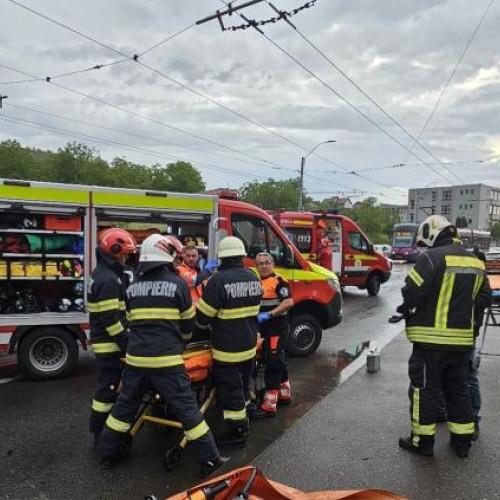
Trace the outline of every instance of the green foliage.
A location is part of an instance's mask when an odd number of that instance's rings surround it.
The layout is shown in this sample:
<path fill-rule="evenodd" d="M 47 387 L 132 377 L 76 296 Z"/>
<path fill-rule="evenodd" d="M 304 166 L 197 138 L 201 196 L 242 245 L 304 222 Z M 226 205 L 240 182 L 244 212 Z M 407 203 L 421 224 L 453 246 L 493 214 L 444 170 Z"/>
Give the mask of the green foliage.
<path fill-rule="evenodd" d="M 275 180 L 271 178 L 266 181 L 262 182 L 255 181 L 244 184 L 239 190 L 239 195 L 241 200 L 252 204 L 257 205 L 266 210 L 278 209 L 282 208 L 286 210 L 297 210 L 298 205 L 299 183 L 298 178 L 294 178 L 285 180 Z M 304 193 L 303 200 L 303 204 L 306 209 L 314 208 L 314 201 Z"/>
<path fill-rule="evenodd" d="M 456 218 L 455 226 L 458 228 L 467 228 L 468 226 L 467 218 L 464 216 L 460 216 Z"/>
<path fill-rule="evenodd" d="M 164 166 L 157 164 L 151 167 L 130 162 L 122 158 L 114 158 L 110 164 L 101 158 L 98 151 L 84 144 L 76 143 L 68 143 L 63 149 L 59 149 L 56 153 L 25 148 L 17 141 L 7 140 L 0 143 L 0 177 L 51 182 L 72 183 L 116 187 L 184 192 L 191 193 L 205 191 L 205 185 L 201 173 L 189 163 L 181 161 Z"/>
<path fill-rule="evenodd" d="M 495 244 L 499 244 L 500 240 L 500 221 L 497 221 L 492 225 L 490 230 L 492 239 Z"/>

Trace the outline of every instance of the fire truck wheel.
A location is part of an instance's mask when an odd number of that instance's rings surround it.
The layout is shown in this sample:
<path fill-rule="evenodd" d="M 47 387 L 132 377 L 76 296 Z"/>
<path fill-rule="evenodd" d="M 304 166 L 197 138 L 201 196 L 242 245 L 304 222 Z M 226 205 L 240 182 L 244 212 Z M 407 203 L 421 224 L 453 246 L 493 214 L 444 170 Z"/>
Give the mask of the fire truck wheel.
<path fill-rule="evenodd" d="M 367 290 L 369 295 L 374 296 L 378 295 L 380 291 L 381 286 L 381 282 L 380 277 L 376 274 L 372 274 L 369 278 L 367 282 L 366 287 Z"/>
<path fill-rule="evenodd" d="M 18 360 L 20 368 L 27 377 L 34 379 L 47 379 L 66 376 L 77 364 L 79 354 L 77 342 L 66 330 L 50 327 L 44 327 L 32 330 L 22 338 L 18 350 Z"/>
<path fill-rule="evenodd" d="M 302 314 L 291 319 L 290 326 L 290 334 L 288 346 L 288 352 L 291 356 L 300 357 L 308 356 L 316 351 L 322 340 L 322 327 L 316 318 L 308 314 Z"/>

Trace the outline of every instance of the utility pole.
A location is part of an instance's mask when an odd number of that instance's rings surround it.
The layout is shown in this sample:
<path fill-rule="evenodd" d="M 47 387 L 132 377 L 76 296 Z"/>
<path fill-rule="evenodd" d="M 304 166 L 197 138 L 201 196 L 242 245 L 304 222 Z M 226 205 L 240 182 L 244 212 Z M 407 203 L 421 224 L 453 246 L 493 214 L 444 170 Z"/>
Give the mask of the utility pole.
<path fill-rule="evenodd" d="M 301 157 L 301 162 L 299 182 L 299 193 L 298 210 L 302 212 L 303 204 L 303 195 L 304 175 L 304 171 L 306 159 L 309 155 L 313 153 L 317 148 L 323 144 L 331 143 L 335 143 L 337 140 L 327 140 L 319 143 L 315 146 L 305 155 Z"/>

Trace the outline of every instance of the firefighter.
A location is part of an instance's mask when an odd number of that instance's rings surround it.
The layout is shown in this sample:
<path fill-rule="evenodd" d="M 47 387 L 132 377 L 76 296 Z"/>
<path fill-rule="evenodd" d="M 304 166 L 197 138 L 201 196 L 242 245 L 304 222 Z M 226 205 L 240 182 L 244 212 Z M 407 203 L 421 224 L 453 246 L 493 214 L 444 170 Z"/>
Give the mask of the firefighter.
<path fill-rule="evenodd" d="M 408 339 L 413 343 L 413 349 L 409 362 L 410 390 L 410 410 L 412 429 L 410 437 L 399 439 L 399 446 L 405 450 L 429 456 L 433 453 L 439 395 L 442 390 L 446 403 L 451 446 L 459 457 L 468 457 L 474 427 L 471 408 L 469 387 L 467 381 L 469 374 L 469 356 L 474 344 L 474 331 L 473 324 L 475 308 L 487 294 L 484 263 L 460 246 L 456 228 L 440 215 L 431 215 L 420 225 L 417 236 L 417 245 L 429 247 L 428 251 L 420 255 L 414 267 L 409 273 L 402 291 L 404 302 L 397 310 L 407 315 L 406 330 Z"/>
<path fill-rule="evenodd" d="M 190 380 L 185 370 L 182 352 L 192 330 L 195 314 L 187 285 L 173 270 L 172 263 L 177 254 L 182 253 L 182 245 L 175 237 L 155 234 L 145 239 L 141 248 L 139 264 L 135 281 L 127 290 L 130 312 L 130 331 L 122 387 L 117 401 L 102 433 L 98 445 L 98 453 L 102 467 L 107 468 L 125 456 L 127 442 L 130 441 L 129 432 L 145 392 L 152 387 L 171 405 L 183 426 L 185 435 L 201 466 L 201 476 L 209 475 L 223 463 L 210 430 L 199 410 L 195 396 L 191 389 Z"/>
<path fill-rule="evenodd" d="M 294 304 L 288 283 L 284 278 L 274 272 L 274 259 L 269 253 L 261 253 L 256 256 L 256 265 L 263 288 L 263 296 L 258 321 L 260 325 L 260 333 L 264 340 L 265 372 L 264 370 L 265 391 L 260 408 L 250 414 L 251 418 L 264 418 L 277 416 L 277 404 L 289 404 L 291 400 L 291 393 L 287 367 L 285 350 L 288 339 L 289 328 L 287 312 Z"/>
<path fill-rule="evenodd" d="M 195 246 L 185 246 L 182 257 L 182 261 L 176 266 L 176 270 L 181 277 L 187 282 L 191 295 L 193 301 L 195 305 L 201 296 L 203 284 L 207 280 L 218 265 L 217 261 L 212 259 L 207 262 L 203 270 L 201 270 L 199 266 L 200 256 L 198 248 Z"/>
<path fill-rule="evenodd" d="M 127 325 L 126 320 L 126 277 L 124 273 L 125 260 L 129 254 L 135 253 L 137 248 L 135 240 L 127 231 L 117 228 L 110 228 L 102 232 L 99 236 L 99 241 L 96 253 L 97 265 L 92 273 L 89 283 L 87 308 L 90 316 L 90 336 L 96 357 L 97 373 L 97 388 L 93 399 L 89 426 L 96 444 L 105 422 L 115 403 L 122 370 L 120 358 L 124 355 L 127 341 L 126 334 Z"/>
<path fill-rule="evenodd" d="M 226 431 L 216 439 L 219 446 L 244 447 L 249 429 L 246 407 L 250 400 L 250 379 L 253 371 L 257 340 L 258 326 L 257 320 L 262 294 L 262 286 L 255 273 L 243 266 L 243 257 L 247 254 L 242 241 L 235 237 L 230 236 L 222 239 L 217 250 L 220 261 L 218 272 L 211 277 L 207 283 L 202 296 L 197 305 L 197 325 L 204 330 L 211 326 L 212 353 L 213 359 L 212 376 L 217 392 L 218 401 L 223 411 L 223 417 L 226 424 Z"/>

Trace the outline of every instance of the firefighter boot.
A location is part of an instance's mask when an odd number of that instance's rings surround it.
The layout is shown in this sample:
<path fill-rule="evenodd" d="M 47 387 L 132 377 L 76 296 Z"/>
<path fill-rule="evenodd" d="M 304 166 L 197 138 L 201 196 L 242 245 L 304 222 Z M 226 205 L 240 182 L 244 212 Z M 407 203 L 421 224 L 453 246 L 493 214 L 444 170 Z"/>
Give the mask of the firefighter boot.
<path fill-rule="evenodd" d="M 216 442 L 219 447 L 234 448 L 242 448 L 245 446 L 249 433 L 249 423 L 247 418 L 246 420 L 241 422 L 235 423 L 229 426 L 226 432 L 220 435 L 215 438 Z"/>
<path fill-rule="evenodd" d="M 201 463 L 200 470 L 201 477 L 204 478 L 208 477 L 223 465 L 231 459 L 227 457 L 219 457 L 214 460 L 208 461 Z"/>
<path fill-rule="evenodd" d="M 453 434 L 452 432 L 450 439 L 450 444 L 456 455 L 461 458 L 467 458 L 471 447 L 472 434 Z"/>
<path fill-rule="evenodd" d="M 434 436 L 420 436 L 412 434 L 410 437 L 400 438 L 399 441 L 399 447 L 411 452 L 425 456 L 433 456 Z"/>
<path fill-rule="evenodd" d="M 259 409 L 258 409 L 250 415 L 252 419 L 261 419 L 265 418 L 274 417 L 277 415 L 277 407 L 279 392 L 278 390 L 271 390 L 265 392 L 262 403 Z"/>
<path fill-rule="evenodd" d="M 278 405 L 286 405 L 290 404 L 292 399 L 291 396 L 291 390 L 290 383 L 287 379 L 287 381 L 281 383 L 280 386 L 279 394 L 278 399 Z"/>

